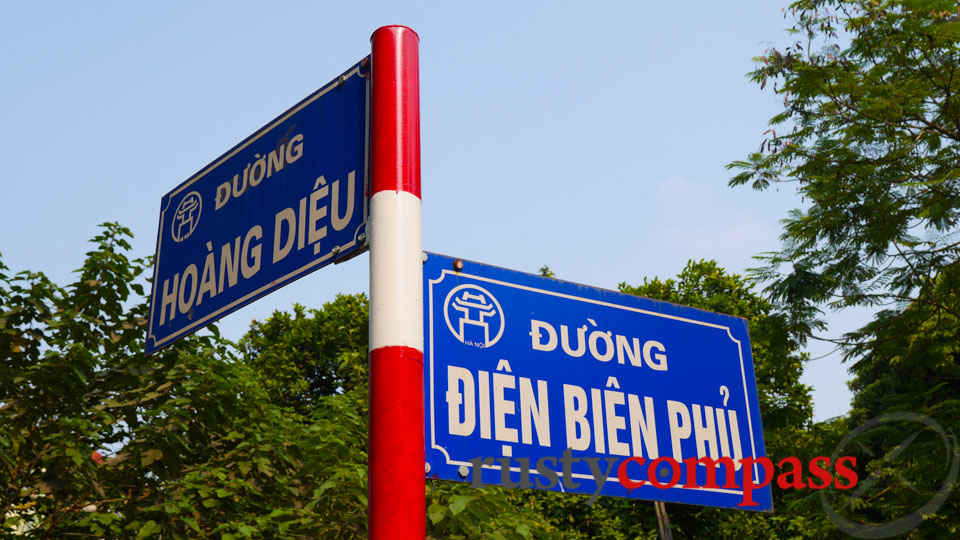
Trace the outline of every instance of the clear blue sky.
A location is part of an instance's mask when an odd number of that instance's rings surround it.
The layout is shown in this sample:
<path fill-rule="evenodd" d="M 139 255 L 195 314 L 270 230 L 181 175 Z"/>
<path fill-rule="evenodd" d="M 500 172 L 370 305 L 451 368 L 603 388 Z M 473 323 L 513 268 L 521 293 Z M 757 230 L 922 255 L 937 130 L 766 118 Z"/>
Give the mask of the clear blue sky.
<path fill-rule="evenodd" d="M 10 268 L 41 270 L 62 284 L 81 263 L 98 223 L 116 220 L 134 230 L 136 255 L 153 253 L 161 196 L 253 131 L 369 53 L 371 31 L 384 24 L 406 24 L 420 34 L 424 249 L 526 271 L 548 264 L 563 279 L 607 288 L 678 273 L 688 259 L 713 258 L 734 273 L 753 266 L 752 255 L 778 248 L 779 220 L 802 202 L 790 191 L 760 193 L 727 187 L 726 164 L 759 147 L 767 119 L 779 111 L 775 96 L 746 81 L 753 59 L 771 44 L 786 42 L 783 2 L 754 0 L 731 3 L 701 2 L 473 2 L 397 3 L 324 2 L 4 3 L 0 11 L 0 167 L 0 252 Z M 297 302 L 316 307 L 340 292 L 367 291 L 367 256 L 322 270 L 221 320 L 224 335 L 239 338 L 252 320 Z M 835 354 L 807 363 L 805 382 L 813 386 L 818 419 L 844 414 L 850 405 L 846 369 Z M 832 317 L 831 336 L 858 322 L 857 316 Z M 831 348 L 813 343 L 810 352 L 822 356 Z"/>

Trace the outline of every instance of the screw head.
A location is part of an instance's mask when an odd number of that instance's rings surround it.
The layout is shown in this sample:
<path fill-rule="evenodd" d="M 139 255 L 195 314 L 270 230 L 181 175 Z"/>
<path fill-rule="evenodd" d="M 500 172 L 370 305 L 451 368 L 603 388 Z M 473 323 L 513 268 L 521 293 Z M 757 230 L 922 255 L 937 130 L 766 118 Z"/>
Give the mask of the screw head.
<path fill-rule="evenodd" d="M 365 234 L 362 233 L 358 235 L 357 239 L 359 243 L 363 243 L 366 239 L 366 238 Z"/>
<path fill-rule="evenodd" d="M 429 474 L 431 471 L 431 466 L 429 462 L 426 462 L 425 464 L 424 471 L 425 469 L 425 474 Z"/>
<path fill-rule="evenodd" d="M 453 268 L 458 272 L 463 270 L 464 266 L 464 262 L 460 259 L 456 259 L 453 263 Z"/>
<path fill-rule="evenodd" d="M 458 469 L 458 473 L 462 478 L 466 478 L 469 474 L 469 468 L 465 465 L 461 465 Z"/>

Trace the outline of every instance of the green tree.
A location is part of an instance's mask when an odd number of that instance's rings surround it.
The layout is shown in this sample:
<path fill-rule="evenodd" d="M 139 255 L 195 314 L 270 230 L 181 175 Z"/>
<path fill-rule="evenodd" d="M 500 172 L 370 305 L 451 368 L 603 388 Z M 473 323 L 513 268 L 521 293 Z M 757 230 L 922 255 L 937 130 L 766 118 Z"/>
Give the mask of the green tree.
<path fill-rule="evenodd" d="M 958 431 L 960 324 L 960 153 L 960 18 L 955 1 L 803 0 L 790 6 L 792 44 L 764 52 L 750 78 L 783 98 L 783 111 L 772 118 L 769 135 L 749 158 L 729 165 L 740 170 L 730 185 L 750 184 L 759 190 L 791 182 L 808 207 L 793 211 L 784 222 L 782 250 L 759 257 L 765 264 L 755 272 L 772 299 L 790 306 L 794 325 L 809 334 L 824 327 L 819 317 L 823 309 L 865 305 L 877 310 L 872 322 L 836 340 L 854 377 L 850 384 L 855 393 L 851 414 L 834 425 L 834 433 L 848 431 L 883 413 L 908 412 L 925 414 L 954 434 Z M 891 522 L 918 509 L 938 489 L 951 453 L 931 431 L 891 424 L 860 437 L 855 448 L 862 480 L 872 477 L 870 490 L 849 499 L 843 515 L 866 526 Z M 955 493 L 934 515 L 925 515 L 921 526 L 904 534 L 912 538 L 954 537 L 960 531 Z"/>
<path fill-rule="evenodd" d="M 852 449 L 862 465 L 863 481 L 871 481 L 872 487 L 854 500 L 850 508 L 840 514 L 855 523 L 886 524 L 910 516 L 936 497 L 950 478 L 951 462 L 960 458 L 955 439 L 960 428 L 960 320 L 943 313 L 934 305 L 914 302 L 895 316 L 881 315 L 864 329 L 864 333 L 874 337 L 854 355 L 850 354 L 853 378 L 849 384 L 855 394 L 846 425 L 848 430 L 856 428 L 879 416 L 901 413 L 919 413 L 936 421 L 950 437 L 946 445 L 937 433 L 914 422 L 893 422 L 858 437 Z M 908 532 L 910 538 L 943 538 L 960 536 L 960 491 L 955 482 L 952 492 L 944 491 L 941 496 L 947 497 L 942 506 L 924 516 L 922 526 Z M 960 297 L 954 288 L 952 297 L 945 297 L 945 301 L 954 306 L 960 306 Z"/>
<path fill-rule="evenodd" d="M 332 398 L 324 411 L 327 421 L 311 423 L 271 403 L 253 371 L 235 360 L 229 345 L 214 334 L 187 338 L 148 358 L 143 355 L 147 308 L 138 279 L 150 261 L 127 258 L 129 231 L 115 224 L 106 224 L 73 283 L 61 288 L 39 273 L 24 272 L 11 276 L 0 262 L 0 495 L 1 537 L 16 533 L 39 538 L 86 536 L 101 538 L 284 538 L 361 536 L 366 490 L 336 479 L 351 475 L 365 479 L 364 471 L 345 469 L 339 459 L 363 453 L 343 432 L 364 432 L 365 422 L 352 403 Z"/>
<path fill-rule="evenodd" d="M 809 207 L 793 211 L 785 221 L 783 250 L 760 257 L 766 264 L 757 275 L 770 282 L 767 290 L 773 299 L 791 304 L 807 323 L 814 323 L 819 306 L 884 306 L 884 321 L 911 303 L 924 304 L 943 316 L 960 318 L 960 308 L 952 302 L 959 280 L 956 276 L 960 245 L 957 227 L 960 211 L 960 79 L 960 24 L 955 2 L 946 0 L 901 1 L 839 0 L 806 0 L 796 2 L 789 8 L 796 21 L 789 31 L 798 40 L 782 49 L 771 48 L 759 60 L 751 79 L 783 97 L 784 110 L 771 119 L 770 134 L 747 160 L 734 162 L 729 167 L 742 170 L 730 181 L 731 185 L 749 184 L 760 191 L 781 183 L 792 183 Z M 868 332 L 849 335 L 846 344 L 869 338 Z"/>
<path fill-rule="evenodd" d="M 321 397 L 348 390 L 364 383 L 367 377 L 366 370 L 368 326 L 368 302 L 364 294 L 338 295 L 334 301 L 324 304 L 321 309 L 308 310 L 300 305 L 293 305 L 293 313 L 276 312 L 265 321 L 252 321 L 249 332 L 238 342 L 244 361 L 259 374 L 273 401 L 279 405 L 292 407 L 302 414 L 312 410 Z"/>

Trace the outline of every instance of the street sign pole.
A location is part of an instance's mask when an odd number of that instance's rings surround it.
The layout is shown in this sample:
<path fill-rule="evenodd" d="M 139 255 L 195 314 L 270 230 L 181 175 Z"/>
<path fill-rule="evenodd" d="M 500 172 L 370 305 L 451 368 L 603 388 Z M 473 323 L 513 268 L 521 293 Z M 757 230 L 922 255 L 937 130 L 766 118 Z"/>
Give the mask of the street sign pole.
<path fill-rule="evenodd" d="M 425 536 L 425 509 L 423 379 L 422 236 L 421 230 L 418 35 L 405 26 L 384 26 L 372 34 L 372 75 L 369 239 L 370 243 L 370 316 L 369 320 L 370 378 L 369 451 L 369 536 L 370 540 L 411 539 L 422 540 Z"/>
<path fill-rule="evenodd" d="M 667 513 L 665 508 L 665 504 L 661 501 L 656 501 L 654 502 L 658 525 L 660 540 L 673 540 L 671 527 Z"/>

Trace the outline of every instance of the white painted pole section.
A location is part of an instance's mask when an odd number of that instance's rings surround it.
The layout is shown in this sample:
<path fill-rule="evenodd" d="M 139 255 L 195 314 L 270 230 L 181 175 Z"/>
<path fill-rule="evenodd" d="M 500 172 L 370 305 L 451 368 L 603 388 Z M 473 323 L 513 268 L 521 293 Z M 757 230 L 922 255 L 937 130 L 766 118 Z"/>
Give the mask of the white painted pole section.
<path fill-rule="evenodd" d="M 405 346 L 423 352 L 422 243 L 421 199 L 411 193 L 400 191 L 385 190 L 375 193 L 371 199 L 369 216 L 370 260 L 370 319 L 369 351 L 391 346 Z"/>

